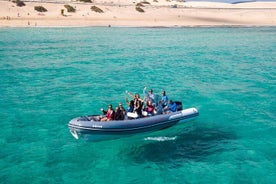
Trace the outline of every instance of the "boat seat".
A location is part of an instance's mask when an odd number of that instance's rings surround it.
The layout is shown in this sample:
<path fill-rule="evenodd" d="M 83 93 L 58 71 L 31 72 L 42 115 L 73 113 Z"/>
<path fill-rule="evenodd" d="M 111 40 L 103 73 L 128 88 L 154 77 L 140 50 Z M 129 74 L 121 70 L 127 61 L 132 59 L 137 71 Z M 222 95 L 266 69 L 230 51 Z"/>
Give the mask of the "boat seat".
<path fill-rule="evenodd" d="M 139 117 L 137 113 L 128 112 L 127 115 L 128 118 L 137 119 Z"/>

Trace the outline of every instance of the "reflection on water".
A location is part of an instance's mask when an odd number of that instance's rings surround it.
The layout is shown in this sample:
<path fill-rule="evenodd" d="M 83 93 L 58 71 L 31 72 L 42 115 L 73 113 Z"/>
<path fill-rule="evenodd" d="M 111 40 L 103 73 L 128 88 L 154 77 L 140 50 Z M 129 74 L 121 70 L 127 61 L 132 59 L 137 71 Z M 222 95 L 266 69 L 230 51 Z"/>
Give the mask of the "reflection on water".
<path fill-rule="evenodd" d="M 153 162 L 160 163 L 164 162 L 178 163 L 175 161 L 191 161 L 189 160 L 198 161 L 204 161 L 205 158 L 218 152 L 226 151 L 228 145 L 231 141 L 236 139 L 236 135 L 231 132 L 222 131 L 218 130 L 201 128 L 197 128 L 187 133 L 181 133 L 179 136 L 178 134 L 176 139 L 169 139 L 165 141 L 155 140 L 152 138 L 153 141 L 139 146 L 132 146 L 129 150 L 128 155 L 135 163 L 148 162 Z"/>

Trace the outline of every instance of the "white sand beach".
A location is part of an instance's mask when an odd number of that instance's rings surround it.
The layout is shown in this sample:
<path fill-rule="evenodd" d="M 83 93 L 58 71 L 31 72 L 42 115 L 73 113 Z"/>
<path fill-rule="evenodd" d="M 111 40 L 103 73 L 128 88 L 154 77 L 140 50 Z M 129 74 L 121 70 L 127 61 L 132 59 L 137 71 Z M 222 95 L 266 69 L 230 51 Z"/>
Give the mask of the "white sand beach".
<path fill-rule="evenodd" d="M 141 13 L 136 10 L 137 3 L 142 1 L 118 0 L 94 0 L 93 3 L 86 3 L 74 1 L 40 2 L 24 2 L 26 6 L 19 7 L 13 2 L 5 0 L 0 0 L 0 27 L 53 27 L 68 26 L 72 27 L 97 26 L 117 26 L 140 27 L 147 27 L 202 26 L 276 26 L 276 2 L 252 2 L 236 4 L 205 2 L 182 2 L 166 0 L 147 0 L 148 3 L 143 3 L 142 9 L 145 11 Z M 77 10 L 74 13 L 68 12 L 64 5 L 69 4 Z M 33 9 L 36 6 L 43 6 L 48 11 L 41 13 Z M 91 10 L 91 6 L 95 6 L 103 10 L 103 13 L 97 13 Z M 60 14 L 62 9 L 64 9 L 64 15 Z"/>

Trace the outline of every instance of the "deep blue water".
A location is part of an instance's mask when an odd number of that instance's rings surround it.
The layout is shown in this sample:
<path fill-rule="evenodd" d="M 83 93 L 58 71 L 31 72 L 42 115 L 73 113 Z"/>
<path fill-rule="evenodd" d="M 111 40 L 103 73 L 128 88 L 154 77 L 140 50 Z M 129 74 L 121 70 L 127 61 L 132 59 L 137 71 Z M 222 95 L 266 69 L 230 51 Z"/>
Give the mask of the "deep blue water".
<path fill-rule="evenodd" d="M 0 28 L 0 105 L 1 130 L 0 143 L 1 148 L 0 157 L 0 179 L 1 183 L 147 183 L 274 183 L 276 179 L 276 99 L 276 27 L 253 27 L 251 28 L 19 28 Z M 183 101 L 184 108 L 195 107 L 199 109 L 200 115 L 195 121 L 178 125 L 168 129 L 148 134 L 142 134 L 122 139 L 99 142 L 88 142 L 74 139 L 69 132 L 67 124 L 70 119 L 83 115 L 99 113 L 99 109 L 110 103 L 115 105 L 120 101 L 124 102 L 125 90 L 141 93 L 145 85 L 160 94 L 162 89 L 167 91 L 169 98 Z"/>

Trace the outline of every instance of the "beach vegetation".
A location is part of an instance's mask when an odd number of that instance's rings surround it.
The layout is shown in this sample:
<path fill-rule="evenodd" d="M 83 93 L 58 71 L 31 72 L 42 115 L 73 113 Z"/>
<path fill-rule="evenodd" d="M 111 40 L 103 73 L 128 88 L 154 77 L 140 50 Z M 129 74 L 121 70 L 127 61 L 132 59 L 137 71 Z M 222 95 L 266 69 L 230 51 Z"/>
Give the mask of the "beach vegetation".
<path fill-rule="evenodd" d="M 92 0 L 79 0 L 80 2 L 91 3 L 92 3 Z"/>
<path fill-rule="evenodd" d="M 104 13 L 104 11 L 98 7 L 96 6 L 91 6 L 91 10 L 98 13 Z"/>
<path fill-rule="evenodd" d="M 145 4 L 150 4 L 150 3 L 146 1 L 143 1 L 140 3 Z"/>
<path fill-rule="evenodd" d="M 140 12 L 141 13 L 145 12 L 140 6 L 136 6 L 136 11 Z"/>
<path fill-rule="evenodd" d="M 145 7 L 145 5 L 150 5 L 150 3 L 146 1 L 142 1 L 138 3 L 137 2 L 136 6 L 143 7 Z"/>
<path fill-rule="evenodd" d="M 67 10 L 67 12 L 76 12 L 76 9 L 70 5 L 64 5 L 64 6 Z"/>
<path fill-rule="evenodd" d="M 137 3 L 136 6 L 137 7 L 143 7 L 145 6 L 141 3 Z"/>
<path fill-rule="evenodd" d="M 177 8 L 177 4 L 173 4 L 175 5 L 172 5 L 172 8 Z"/>
<path fill-rule="evenodd" d="M 16 4 L 17 6 L 21 7 L 25 6 L 25 3 L 23 1 L 19 0 L 13 0 L 12 2 Z"/>
<path fill-rule="evenodd" d="M 39 12 L 47 12 L 47 9 L 42 6 L 35 6 L 34 9 Z"/>

